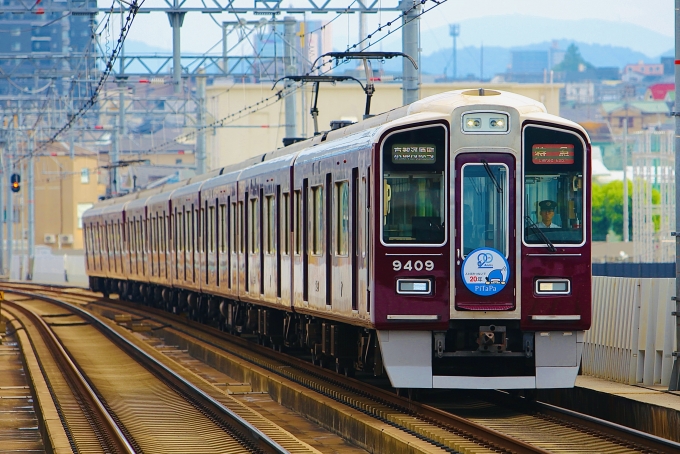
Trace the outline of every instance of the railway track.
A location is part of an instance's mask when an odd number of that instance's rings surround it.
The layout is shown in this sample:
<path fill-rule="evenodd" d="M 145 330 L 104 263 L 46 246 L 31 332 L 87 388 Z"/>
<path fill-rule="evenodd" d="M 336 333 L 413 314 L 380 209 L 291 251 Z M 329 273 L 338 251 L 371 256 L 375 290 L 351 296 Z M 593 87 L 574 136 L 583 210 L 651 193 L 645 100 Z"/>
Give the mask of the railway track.
<path fill-rule="evenodd" d="M 435 405 L 428 405 L 397 396 L 393 392 L 340 376 L 330 371 L 315 367 L 306 362 L 200 324 L 178 318 L 156 309 L 120 302 L 113 302 L 84 291 L 73 291 L 65 295 L 61 289 L 46 290 L 42 287 L 42 292 L 70 299 L 81 304 L 90 304 L 89 308 L 112 318 L 122 312 L 129 313 L 132 319 L 147 320 L 158 335 L 177 342 L 200 344 L 204 356 L 217 355 L 229 356 L 253 364 L 265 374 L 274 374 L 279 382 L 286 380 L 320 396 L 312 398 L 318 402 L 331 401 L 355 412 L 355 433 L 345 431 L 329 422 L 325 423 L 328 428 L 349 437 L 356 436 L 353 441 L 370 450 L 379 451 L 388 446 L 402 447 L 407 435 L 416 440 L 410 447 L 411 452 L 504 452 L 528 453 L 597 452 L 612 453 L 645 452 L 680 452 L 680 445 L 593 419 L 587 421 L 578 415 L 566 416 L 555 409 L 538 409 L 504 398 L 489 401 L 461 400 L 452 403 L 440 398 Z M 359 420 L 368 425 L 388 427 L 395 431 L 382 430 L 382 436 L 391 440 L 372 441 L 370 431 Z M 257 381 L 264 379 L 252 372 L 250 377 Z M 280 387 L 276 387 L 277 393 L 285 394 Z"/>
<path fill-rule="evenodd" d="M 55 307 L 56 301 L 24 293 L 13 301 L 5 300 L 3 306 L 29 334 L 31 345 L 38 359 L 39 373 L 45 378 L 51 399 L 56 405 L 60 420 L 69 441 L 71 452 L 139 453 L 144 452 L 221 452 L 285 453 L 289 451 L 167 366 L 98 322 L 95 317 L 75 307 L 62 305 Z"/>

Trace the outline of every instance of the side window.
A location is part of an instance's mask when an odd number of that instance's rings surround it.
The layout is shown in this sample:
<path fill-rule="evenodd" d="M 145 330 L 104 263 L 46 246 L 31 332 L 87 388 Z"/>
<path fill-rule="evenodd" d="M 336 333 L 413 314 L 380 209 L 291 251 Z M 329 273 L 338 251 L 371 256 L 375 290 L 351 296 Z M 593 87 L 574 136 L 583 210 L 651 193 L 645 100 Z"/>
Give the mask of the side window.
<path fill-rule="evenodd" d="M 215 207 L 211 206 L 209 207 L 208 228 L 209 233 L 208 236 L 208 248 L 210 253 L 213 253 L 215 249 L 215 242 L 214 244 L 215 236 Z"/>
<path fill-rule="evenodd" d="M 280 236 L 282 244 L 281 245 L 281 250 L 283 255 L 287 255 L 290 253 L 289 246 L 289 237 L 290 233 L 289 224 L 289 193 L 282 193 L 281 209 L 279 225 L 281 229 L 281 234 Z"/>
<path fill-rule="evenodd" d="M 265 253 L 270 255 L 275 253 L 275 223 L 276 219 L 275 204 L 275 197 L 271 195 L 266 197 L 266 204 L 265 208 L 266 212 L 266 223 L 265 246 Z"/>
<path fill-rule="evenodd" d="M 249 214 L 250 215 L 249 224 L 250 229 L 249 234 L 249 243 L 250 241 L 249 249 L 250 253 L 259 253 L 259 246 L 258 241 L 259 237 L 258 232 L 259 234 L 258 226 L 259 228 L 258 215 L 258 200 L 259 199 L 255 198 L 250 199 Z"/>
<path fill-rule="evenodd" d="M 221 203 L 220 207 L 219 232 L 218 231 L 220 245 L 219 246 L 220 253 L 226 252 L 227 234 L 226 211 L 227 205 Z"/>
<path fill-rule="evenodd" d="M 157 231 L 157 217 L 152 217 L 150 220 L 150 244 L 152 252 L 156 252 L 157 248 L 156 248 L 158 232 Z"/>
<path fill-rule="evenodd" d="M 238 208 L 239 206 L 238 215 L 238 221 L 239 253 L 245 253 L 245 234 L 244 225 L 245 221 L 244 210 L 244 202 L 238 202 Z"/>
<path fill-rule="evenodd" d="M 184 217 L 182 211 L 178 211 L 176 215 L 176 250 L 180 252 L 184 252 Z"/>
<path fill-rule="evenodd" d="M 312 255 L 321 255 L 323 251 L 323 186 L 315 186 L 311 188 L 312 205 L 311 216 L 312 225 L 311 234 L 311 244 L 312 246 L 311 251 Z"/>
<path fill-rule="evenodd" d="M 137 246 L 137 253 L 141 253 L 142 248 L 141 233 L 141 220 L 137 218 L 136 223 L 136 230 L 137 242 L 136 240 Z"/>
<path fill-rule="evenodd" d="M 301 191 L 297 189 L 294 193 L 294 251 L 295 255 L 300 255 L 302 246 L 302 228 L 301 209 L 302 211 L 301 202 Z"/>
<path fill-rule="evenodd" d="M 235 242 L 236 236 L 236 219 L 237 215 L 236 210 L 237 203 L 231 203 L 230 209 L 231 211 L 229 217 L 229 252 L 235 252 L 237 246 Z"/>
<path fill-rule="evenodd" d="M 335 183 L 334 199 L 335 215 L 335 253 L 340 256 L 348 256 L 349 218 L 349 183 L 345 181 Z"/>

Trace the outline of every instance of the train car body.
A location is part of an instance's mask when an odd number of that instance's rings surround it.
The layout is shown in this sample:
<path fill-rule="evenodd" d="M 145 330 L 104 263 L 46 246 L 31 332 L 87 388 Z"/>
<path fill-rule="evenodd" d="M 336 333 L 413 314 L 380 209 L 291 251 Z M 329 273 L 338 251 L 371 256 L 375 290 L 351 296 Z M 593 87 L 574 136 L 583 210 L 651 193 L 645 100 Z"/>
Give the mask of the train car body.
<path fill-rule="evenodd" d="M 462 90 L 440 94 L 216 172 L 210 177 L 149 195 L 128 196 L 96 206 L 84 215 L 87 267 L 93 289 L 181 312 L 237 333 L 252 333 L 275 346 L 306 349 L 317 362 L 347 373 L 360 370 L 387 375 L 395 388 L 572 388 L 580 362 L 584 333 L 591 320 L 590 145 L 586 132 L 573 122 L 548 114 L 542 104 L 519 95 L 489 90 Z M 117 223 L 129 226 L 126 235 L 116 235 Z"/>

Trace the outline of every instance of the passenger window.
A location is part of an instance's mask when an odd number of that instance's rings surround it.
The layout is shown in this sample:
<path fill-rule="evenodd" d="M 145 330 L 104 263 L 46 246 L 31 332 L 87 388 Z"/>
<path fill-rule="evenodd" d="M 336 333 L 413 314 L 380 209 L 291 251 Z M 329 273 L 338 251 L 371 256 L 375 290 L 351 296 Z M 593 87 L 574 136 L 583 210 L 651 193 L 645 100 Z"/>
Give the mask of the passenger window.
<path fill-rule="evenodd" d="M 239 209 L 238 216 L 238 225 L 239 231 L 238 229 L 239 245 L 239 252 L 244 254 L 245 250 L 244 225 L 245 220 L 244 211 L 244 202 L 238 202 Z"/>
<path fill-rule="evenodd" d="M 297 189 L 294 193 L 294 249 L 294 253 L 299 256 L 301 253 L 302 236 L 301 203 L 301 191 Z"/>
<path fill-rule="evenodd" d="M 214 238 L 215 240 L 215 207 L 211 206 L 210 205 L 209 210 L 208 224 L 209 222 L 208 231 L 209 231 L 208 238 L 208 249 L 210 253 L 213 253 L 215 249 Z"/>
<path fill-rule="evenodd" d="M 275 253 L 275 223 L 276 219 L 275 204 L 275 198 L 272 194 L 271 196 L 266 196 L 266 218 L 265 253 L 270 255 Z"/>
<path fill-rule="evenodd" d="M 220 207 L 219 232 L 218 231 L 220 245 L 219 246 L 220 253 L 224 253 L 226 250 L 227 233 L 226 228 L 226 205 L 221 203 Z"/>
<path fill-rule="evenodd" d="M 323 214 L 323 186 L 312 187 L 312 225 L 311 233 L 312 237 L 311 241 L 312 247 L 312 255 L 319 255 L 323 254 L 323 227 L 324 223 Z"/>
<path fill-rule="evenodd" d="M 336 208 L 335 219 L 336 241 L 335 254 L 341 256 L 348 256 L 349 220 L 349 183 L 345 181 L 335 183 L 334 205 Z"/>
<path fill-rule="evenodd" d="M 231 212 L 229 218 L 229 252 L 235 251 L 237 247 L 235 242 L 236 234 L 235 228 L 236 220 L 236 203 L 232 203 L 230 208 Z"/>
<path fill-rule="evenodd" d="M 250 243 L 250 253 L 254 254 L 259 252 L 258 235 L 259 230 L 258 229 L 259 224 L 258 221 L 258 212 L 257 207 L 258 199 L 254 198 L 250 200 L 250 204 L 249 209 L 250 213 L 250 220 L 249 218 L 250 226 L 249 237 Z"/>
<path fill-rule="evenodd" d="M 282 254 L 287 256 L 290 252 L 289 247 L 289 237 L 290 233 L 289 224 L 289 193 L 283 193 L 282 197 L 280 219 L 279 225 L 281 226 L 281 234 L 280 236 L 282 244 L 281 246 Z"/>
<path fill-rule="evenodd" d="M 178 244 L 177 249 L 178 251 L 183 252 L 184 250 L 184 219 L 183 214 L 180 210 L 177 214 L 177 243 Z"/>

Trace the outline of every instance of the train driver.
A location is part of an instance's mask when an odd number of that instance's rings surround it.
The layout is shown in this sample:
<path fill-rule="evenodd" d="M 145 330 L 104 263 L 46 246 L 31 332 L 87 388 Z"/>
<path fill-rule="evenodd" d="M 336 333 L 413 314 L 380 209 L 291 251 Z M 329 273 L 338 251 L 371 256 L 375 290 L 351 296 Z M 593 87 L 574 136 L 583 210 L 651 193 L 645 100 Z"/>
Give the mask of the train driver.
<path fill-rule="evenodd" d="M 555 213 L 555 209 L 557 205 L 555 201 L 549 200 L 545 200 L 540 202 L 539 203 L 541 221 L 538 225 L 539 228 L 560 228 L 560 226 L 552 222 Z"/>

